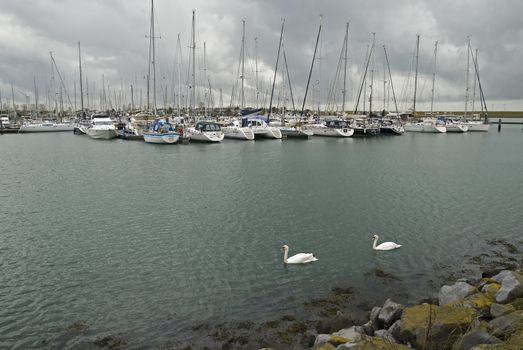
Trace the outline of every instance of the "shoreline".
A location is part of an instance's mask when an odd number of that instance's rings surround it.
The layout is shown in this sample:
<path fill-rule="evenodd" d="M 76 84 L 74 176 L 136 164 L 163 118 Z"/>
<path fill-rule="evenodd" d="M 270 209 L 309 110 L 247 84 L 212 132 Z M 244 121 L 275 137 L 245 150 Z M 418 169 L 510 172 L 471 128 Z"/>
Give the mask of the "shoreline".
<path fill-rule="evenodd" d="M 131 334 L 105 332 L 101 334 L 85 321 L 77 321 L 67 327 L 66 332 L 53 341 L 43 341 L 41 345 L 50 345 L 58 341 L 57 347 L 66 347 L 73 350 L 88 349 L 141 349 L 148 348 L 171 349 L 260 349 L 264 348 L 277 349 L 321 349 L 317 338 L 326 339 L 325 334 L 334 334 L 338 331 L 356 327 L 364 327 L 372 311 L 386 300 L 392 299 L 399 305 L 416 305 L 426 302 L 437 305 L 438 286 L 433 290 L 429 279 L 426 283 L 428 294 L 414 299 L 405 292 L 409 286 L 403 281 L 389 272 L 375 268 L 365 273 L 369 278 L 374 280 L 374 287 L 383 286 L 380 298 L 370 298 L 365 295 L 365 290 L 359 290 L 348 285 L 333 287 L 331 293 L 323 298 L 316 298 L 305 301 L 300 310 L 291 314 L 282 314 L 272 319 L 258 320 L 252 317 L 240 320 L 230 320 L 222 322 L 212 322 L 206 321 L 195 323 L 191 330 L 182 334 L 170 334 L 159 339 L 148 339 Z M 486 241 L 493 249 L 469 258 L 468 263 L 473 264 L 482 275 L 474 276 L 472 271 L 468 271 L 468 276 L 459 276 L 458 281 L 465 280 L 473 284 L 479 282 L 484 275 L 494 276 L 499 271 L 521 268 L 523 261 L 522 252 L 512 243 L 500 239 Z M 456 281 L 458 271 L 440 271 L 443 275 L 439 278 L 446 284 Z M 323 345 L 330 344 L 327 340 Z"/>

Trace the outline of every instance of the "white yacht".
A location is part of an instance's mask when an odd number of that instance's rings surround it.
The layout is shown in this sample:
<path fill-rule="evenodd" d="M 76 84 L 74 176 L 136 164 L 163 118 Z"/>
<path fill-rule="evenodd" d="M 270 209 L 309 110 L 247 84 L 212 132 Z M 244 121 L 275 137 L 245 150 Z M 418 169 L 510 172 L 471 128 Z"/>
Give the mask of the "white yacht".
<path fill-rule="evenodd" d="M 322 124 L 313 124 L 308 127 L 313 132 L 314 136 L 340 137 L 351 137 L 354 133 L 354 129 L 350 127 L 349 123 L 344 120 L 335 119 L 328 120 Z"/>
<path fill-rule="evenodd" d="M 445 124 L 447 132 L 460 133 L 468 132 L 469 131 L 469 127 L 460 120 L 452 116 L 440 116 L 439 119 L 443 119 L 445 122 Z"/>
<path fill-rule="evenodd" d="M 111 139 L 115 138 L 117 134 L 117 130 L 113 122 L 108 115 L 99 114 L 91 116 L 91 123 L 92 123 L 90 127 L 86 129 L 86 134 L 94 139 Z"/>
<path fill-rule="evenodd" d="M 253 131 L 255 138 L 259 138 L 282 139 L 282 133 L 278 127 L 268 125 L 266 122 L 258 117 L 244 117 L 242 120 L 242 126 L 249 127 Z"/>
<path fill-rule="evenodd" d="M 408 132 L 414 132 L 435 133 L 446 133 L 447 130 L 445 124 L 442 122 L 432 118 L 428 118 L 421 121 L 417 121 L 409 122 L 404 125 L 404 129 Z"/>
<path fill-rule="evenodd" d="M 190 141 L 211 142 L 221 142 L 224 138 L 224 134 L 221 127 L 218 123 L 205 121 L 197 122 L 195 126 L 187 129 L 187 135 L 190 139 Z"/>
<path fill-rule="evenodd" d="M 20 133 L 43 132 L 57 132 L 74 131 L 74 124 L 68 123 L 54 123 L 50 121 L 44 121 L 39 123 L 28 123 L 21 126 L 18 132 Z"/>
<path fill-rule="evenodd" d="M 224 134 L 224 137 L 227 138 L 243 140 L 254 140 L 255 136 L 252 129 L 248 127 L 241 127 L 239 120 L 234 120 L 226 126 L 221 128 Z"/>

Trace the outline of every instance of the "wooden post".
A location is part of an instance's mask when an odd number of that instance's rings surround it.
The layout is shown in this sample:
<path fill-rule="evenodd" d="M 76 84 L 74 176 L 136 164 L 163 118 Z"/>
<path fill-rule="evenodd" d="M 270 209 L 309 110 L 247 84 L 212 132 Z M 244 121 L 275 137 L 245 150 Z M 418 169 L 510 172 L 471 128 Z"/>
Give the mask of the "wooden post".
<path fill-rule="evenodd" d="M 501 118 L 499 118 L 498 121 L 498 132 L 502 131 L 501 130 Z"/>

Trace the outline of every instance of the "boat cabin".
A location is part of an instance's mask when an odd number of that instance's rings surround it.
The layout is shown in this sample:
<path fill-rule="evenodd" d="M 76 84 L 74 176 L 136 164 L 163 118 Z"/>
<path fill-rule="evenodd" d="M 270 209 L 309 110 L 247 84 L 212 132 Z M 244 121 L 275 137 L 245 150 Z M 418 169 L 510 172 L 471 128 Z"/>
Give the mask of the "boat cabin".
<path fill-rule="evenodd" d="M 200 121 L 195 125 L 195 129 L 202 132 L 214 132 L 222 130 L 219 124 L 214 122 Z"/>
<path fill-rule="evenodd" d="M 343 120 L 327 120 L 325 123 L 326 126 L 330 128 L 342 129 L 347 128 L 350 126 L 347 121 Z"/>

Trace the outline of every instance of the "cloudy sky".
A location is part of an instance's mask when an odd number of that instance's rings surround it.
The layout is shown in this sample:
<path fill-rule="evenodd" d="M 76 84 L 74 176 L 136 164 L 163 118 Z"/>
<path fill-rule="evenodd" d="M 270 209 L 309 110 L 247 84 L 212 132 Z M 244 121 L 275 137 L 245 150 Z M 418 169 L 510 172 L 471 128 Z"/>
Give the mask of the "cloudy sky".
<path fill-rule="evenodd" d="M 351 0 L 213 0 L 209 1 L 155 0 L 155 20 L 157 59 L 157 106 L 173 105 L 178 92 L 178 70 L 181 70 L 181 95 L 187 96 L 188 65 L 192 10 L 196 10 L 196 69 L 199 101 L 204 99 L 210 84 L 215 107 L 219 106 L 221 89 L 223 105 L 238 104 L 239 74 L 238 70 L 242 36 L 242 20 L 245 20 L 245 104 L 256 105 L 255 61 L 257 57 L 259 102 L 268 104 L 268 95 L 275 65 L 282 20 L 285 19 L 284 45 L 295 102 L 301 107 L 321 16 L 323 20 L 319 49 L 306 105 L 340 105 L 341 80 L 338 75 L 338 84 L 334 85 L 347 22 L 349 26 L 347 109 L 353 110 L 365 64 L 366 53 L 375 33 L 375 48 L 365 92 L 367 102 L 370 94 L 370 71 L 373 71 L 373 104 L 377 110 L 387 106 L 392 109 L 389 76 L 384 77 L 385 65 L 383 45 L 387 48 L 395 93 L 401 110 L 412 107 L 412 94 L 416 35 L 420 34 L 418 96 L 417 109 L 428 109 L 430 105 L 434 52 L 434 42 L 438 41 L 434 109 L 464 109 L 468 35 L 473 49 L 477 49 L 481 81 L 489 110 L 523 110 L 523 71 L 520 66 L 523 55 L 523 1 L 455 0 L 396 1 L 378 0 L 361 1 Z M 91 106 L 98 109 L 103 86 L 112 106 L 118 102 L 131 103 L 131 84 L 135 104 L 145 103 L 148 56 L 151 1 L 146 0 L 0 0 L 0 91 L 3 105 L 11 103 L 11 81 L 13 85 L 16 104 L 24 104 L 28 97 L 34 105 L 35 80 L 41 103 L 47 104 L 62 84 L 54 71 L 56 88 L 51 87 L 51 51 L 73 105 L 75 85 L 77 92 L 77 109 L 80 105 L 78 57 L 78 42 L 81 42 L 84 83 L 88 79 Z M 280 74 L 273 103 L 290 105 L 288 85 Z M 474 71 L 470 62 L 470 98 L 474 93 Z M 180 34 L 181 52 L 177 53 L 177 35 Z M 329 90 L 333 91 L 337 99 L 329 98 Z M 285 68 L 280 60 L 279 74 Z"/>

